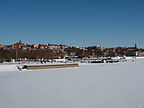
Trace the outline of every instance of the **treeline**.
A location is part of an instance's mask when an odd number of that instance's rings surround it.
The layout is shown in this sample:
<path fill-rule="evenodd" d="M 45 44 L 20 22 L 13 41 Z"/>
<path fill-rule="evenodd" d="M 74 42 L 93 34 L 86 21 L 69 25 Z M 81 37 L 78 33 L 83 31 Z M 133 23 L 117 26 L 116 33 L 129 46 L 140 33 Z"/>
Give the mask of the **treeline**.
<path fill-rule="evenodd" d="M 41 59 L 47 59 L 60 58 L 58 57 L 62 58 L 66 56 L 88 56 L 103 57 L 107 57 L 124 56 L 136 56 L 136 52 L 142 50 L 134 48 L 130 50 L 127 49 L 129 48 L 124 48 L 120 47 L 116 48 L 103 48 L 105 49 L 94 47 L 80 48 L 72 47 L 68 47 L 70 48 L 60 49 L 31 49 L 23 50 L 22 48 L 8 49 L 1 48 L 0 51 L 0 60 L 3 61 L 7 61 L 5 60 L 10 61 L 11 59 L 15 59 L 17 60 L 18 58 L 25 59 L 23 58 L 32 59 L 36 59 L 34 60 Z"/>
<path fill-rule="evenodd" d="M 59 57 L 63 58 L 65 56 L 65 52 L 52 50 L 48 49 L 49 50 L 36 49 L 38 50 L 30 50 L 14 49 L 8 49 L 10 50 L 4 49 L 0 49 L 0 60 L 3 61 L 10 61 L 12 59 L 20 59 L 18 58 L 25 59 L 23 58 L 32 59 L 36 59 L 34 60 L 41 59 L 49 59 Z"/>
<path fill-rule="evenodd" d="M 130 50 L 127 49 L 129 48 L 124 48 L 120 47 L 116 48 L 105 48 L 103 49 L 95 47 L 88 47 L 84 49 L 76 48 L 77 47 L 73 47 L 65 49 L 65 51 L 68 55 L 69 56 L 73 56 L 71 55 L 76 56 L 88 56 L 103 57 L 109 57 L 122 56 L 120 57 L 125 56 L 136 56 L 136 52 L 138 51 L 142 51 L 140 49 L 136 49 L 134 48 Z"/>

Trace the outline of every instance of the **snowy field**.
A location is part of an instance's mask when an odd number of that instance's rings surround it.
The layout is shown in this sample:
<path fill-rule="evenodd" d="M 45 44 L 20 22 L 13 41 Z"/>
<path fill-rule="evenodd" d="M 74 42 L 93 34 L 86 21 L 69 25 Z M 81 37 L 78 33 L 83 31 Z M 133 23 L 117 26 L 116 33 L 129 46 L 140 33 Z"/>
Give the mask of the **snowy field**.
<path fill-rule="evenodd" d="M 56 69 L 45 70 L 29 71 L 19 71 L 15 68 L 17 64 L 8 64 L 0 65 L 0 108 L 144 108 L 144 59 L 140 59 L 133 62 L 130 59 L 129 62 L 124 63 L 108 64 L 83 64 L 78 68 Z"/>

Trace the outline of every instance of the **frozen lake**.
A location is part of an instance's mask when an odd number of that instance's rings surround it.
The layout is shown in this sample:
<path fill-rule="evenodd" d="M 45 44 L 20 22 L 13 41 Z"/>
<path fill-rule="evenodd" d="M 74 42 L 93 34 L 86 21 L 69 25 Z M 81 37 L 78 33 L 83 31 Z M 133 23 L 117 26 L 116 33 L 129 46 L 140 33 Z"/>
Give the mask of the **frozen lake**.
<path fill-rule="evenodd" d="M 144 59 L 141 59 L 134 62 L 123 63 L 109 64 L 83 64 L 78 68 L 56 69 L 45 70 L 29 71 L 18 71 L 12 67 L 14 65 L 1 65 L 0 68 L 1 72 L 0 73 L 0 108 L 144 108 Z"/>

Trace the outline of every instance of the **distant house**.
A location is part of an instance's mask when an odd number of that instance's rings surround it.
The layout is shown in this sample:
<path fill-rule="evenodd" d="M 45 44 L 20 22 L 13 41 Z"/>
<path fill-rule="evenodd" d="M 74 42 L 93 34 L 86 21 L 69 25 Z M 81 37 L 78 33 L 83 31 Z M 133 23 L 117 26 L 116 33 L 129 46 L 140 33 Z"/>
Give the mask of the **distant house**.
<path fill-rule="evenodd" d="M 5 46 L 1 44 L 0 43 L 0 48 L 4 48 Z"/>
<path fill-rule="evenodd" d="M 48 48 L 51 49 L 59 49 L 62 48 L 58 45 L 49 45 Z"/>
<path fill-rule="evenodd" d="M 139 57 L 143 57 L 144 56 L 144 52 L 142 51 L 136 51 L 135 54 L 135 56 Z"/>
<path fill-rule="evenodd" d="M 40 45 L 40 49 L 47 49 L 49 47 L 46 45 Z"/>
<path fill-rule="evenodd" d="M 134 51 L 136 49 L 134 47 L 130 47 L 126 49 L 129 51 Z"/>
<path fill-rule="evenodd" d="M 69 46 L 65 45 L 60 45 L 60 48 L 63 49 L 69 48 Z"/>
<path fill-rule="evenodd" d="M 16 43 L 11 46 L 14 48 L 20 48 L 25 47 L 25 44 L 23 43 Z"/>
<path fill-rule="evenodd" d="M 33 43 L 32 48 L 39 48 L 39 45 L 38 44 L 34 44 Z"/>
<path fill-rule="evenodd" d="M 24 50 L 31 50 L 32 48 L 32 47 L 28 45 L 26 46 L 21 48 Z"/>
<path fill-rule="evenodd" d="M 105 48 L 97 45 L 95 46 L 91 46 L 87 48 L 89 49 L 93 49 L 101 51 L 105 50 L 103 49 Z"/>

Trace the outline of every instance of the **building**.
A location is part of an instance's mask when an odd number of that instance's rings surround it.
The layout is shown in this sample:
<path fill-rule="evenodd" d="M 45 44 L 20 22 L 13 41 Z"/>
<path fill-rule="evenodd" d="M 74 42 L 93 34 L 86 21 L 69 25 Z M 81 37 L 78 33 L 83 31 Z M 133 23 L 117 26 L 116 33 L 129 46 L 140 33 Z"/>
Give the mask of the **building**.
<path fill-rule="evenodd" d="M 40 49 L 47 49 L 49 47 L 46 45 L 40 45 L 40 47 L 39 45 Z"/>
<path fill-rule="evenodd" d="M 62 48 L 58 45 L 49 45 L 48 48 L 51 49 L 59 49 Z"/>
<path fill-rule="evenodd" d="M 32 48 L 39 48 L 39 45 L 38 44 L 34 44 L 30 46 L 32 46 Z"/>
<path fill-rule="evenodd" d="M 0 48 L 4 48 L 5 46 L 1 44 L 0 43 Z"/>
<path fill-rule="evenodd" d="M 27 46 L 23 43 L 19 42 L 20 43 L 16 43 L 12 45 L 12 48 L 21 48 Z"/>

